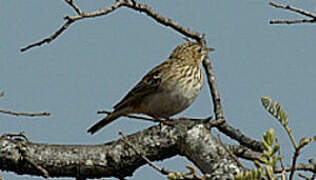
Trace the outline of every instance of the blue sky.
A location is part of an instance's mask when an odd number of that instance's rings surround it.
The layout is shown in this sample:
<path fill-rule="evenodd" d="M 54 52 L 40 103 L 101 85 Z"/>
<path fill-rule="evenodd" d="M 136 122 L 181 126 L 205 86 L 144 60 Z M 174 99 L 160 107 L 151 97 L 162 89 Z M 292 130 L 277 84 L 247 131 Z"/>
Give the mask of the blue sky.
<path fill-rule="evenodd" d="M 31 112 L 47 111 L 53 114 L 49 117 L 28 118 L 24 117 L 16 117 L 0 114 L 1 123 L 0 133 L 25 131 L 30 139 L 36 142 L 67 144 L 96 144 L 118 139 L 120 130 L 127 134 L 137 132 L 154 124 L 121 117 L 98 134 L 91 136 L 85 132 L 88 127 L 104 116 L 95 114 L 97 110 L 110 110 L 137 82 L 145 73 L 168 57 L 174 47 L 184 42 L 182 35 L 155 22 L 145 15 L 126 8 L 122 8 L 107 16 L 84 20 L 74 24 L 56 40 L 49 44 L 21 53 L 19 48 L 48 36 L 63 24 L 65 15 L 74 15 L 74 11 L 62 1 L 42 1 L 38 0 L 16 1 L 0 1 L 0 31 L 1 35 L 0 54 L 0 91 L 5 91 L 5 96 L 0 99 L 0 108 Z M 211 55 L 226 118 L 229 123 L 251 137 L 260 139 L 263 133 L 273 127 L 281 143 L 281 151 L 289 163 L 292 151 L 288 137 L 277 122 L 261 106 L 260 97 L 269 96 L 282 103 L 289 115 L 290 124 L 296 138 L 316 135 L 314 115 L 316 104 L 316 60 L 316 41 L 315 24 L 295 25 L 270 25 L 268 20 L 298 18 L 302 17 L 287 11 L 276 9 L 268 5 L 268 1 L 250 0 L 236 1 L 222 0 L 224 1 L 204 0 L 186 1 L 176 0 L 172 1 L 163 0 L 159 1 L 141 1 L 148 4 L 159 13 L 191 29 L 205 34 L 209 46 L 217 49 Z M 209 91 L 206 84 L 192 106 L 182 113 L 176 116 L 205 117 L 213 114 Z M 185 171 L 184 166 L 190 163 L 181 157 L 176 157 L 156 164 L 170 169 Z M 149 175 L 154 179 L 165 179 L 150 167 L 146 166 L 137 170 L 132 179 L 146 179 Z M 78 5 L 86 12 L 109 6 L 113 2 L 93 1 L 79 1 Z M 316 12 L 316 2 L 312 0 L 292 2 L 294 1 L 277 1 Z M 315 157 L 315 143 L 303 151 L 304 155 L 299 160 L 306 163 L 309 158 Z M 4 179 L 16 180 L 25 179 L 43 179 L 29 176 L 19 176 L 13 173 L 1 172 Z M 226 142 L 235 143 L 226 139 Z"/>

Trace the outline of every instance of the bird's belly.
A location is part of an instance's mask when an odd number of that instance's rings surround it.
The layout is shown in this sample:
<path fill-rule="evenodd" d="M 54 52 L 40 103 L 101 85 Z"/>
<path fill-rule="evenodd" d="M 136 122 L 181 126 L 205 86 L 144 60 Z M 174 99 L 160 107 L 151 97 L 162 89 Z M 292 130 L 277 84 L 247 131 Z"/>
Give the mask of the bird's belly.
<path fill-rule="evenodd" d="M 142 109 L 145 111 L 143 113 L 151 116 L 158 117 L 168 118 L 173 115 L 177 114 L 181 112 L 191 105 L 197 96 L 202 86 L 203 85 L 198 85 L 191 83 L 185 85 L 185 87 L 181 87 L 177 84 L 174 88 L 169 90 L 165 90 L 159 93 L 154 94 L 150 96 L 145 97 L 142 104 L 144 105 Z"/>

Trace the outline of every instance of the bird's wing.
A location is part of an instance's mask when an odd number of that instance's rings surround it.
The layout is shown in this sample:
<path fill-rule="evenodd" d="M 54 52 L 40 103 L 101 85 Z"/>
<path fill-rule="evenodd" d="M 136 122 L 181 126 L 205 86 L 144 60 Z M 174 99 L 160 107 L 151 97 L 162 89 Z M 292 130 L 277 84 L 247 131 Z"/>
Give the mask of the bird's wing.
<path fill-rule="evenodd" d="M 145 76 L 141 80 L 118 104 L 117 103 L 114 107 L 115 110 L 118 110 L 126 106 L 130 105 L 131 101 L 134 104 L 138 104 L 142 99 L 146 95 L 154 93 L 155 91 L 159 91 L 159 88 L 163 77 L 161 75 L 165 68 L 161 68 L 164 63 L 160 65 L 153 69 Z"/>

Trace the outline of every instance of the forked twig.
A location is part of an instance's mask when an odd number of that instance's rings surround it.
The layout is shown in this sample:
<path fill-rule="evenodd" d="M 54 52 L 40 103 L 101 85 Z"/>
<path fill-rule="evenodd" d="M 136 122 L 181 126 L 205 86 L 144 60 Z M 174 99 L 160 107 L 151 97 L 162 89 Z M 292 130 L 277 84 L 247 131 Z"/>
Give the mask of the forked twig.
<path fill-rule="evenodd" d="M 159 23 L 172 28 L 182 34 L 188 37 L 192 38 L 196 40 L 201 40 L 202 36 L 202 35 L 197 32 L 190 30 L 189 29 L 184 27 L 172 20 L 161 15 L 157 13 L 148 6 L 144 4 L 129 0 L 117 0 L 112 6 L 99 10 L 88 13 L 82 12 L 80 8 L 72 1 L 74 0 L 65 0 L 65 2 L 71 6 L 77 13 L 77 15 L 75 16 L 67 16 L 63 19 L 67 20 L 64 24 L 64 25 L 51 35 L 50 36 L 39 41 L 31 44 L 25 47 L 21 48 L 22 52 L 27 50 L 36 46 L 40 46 L 45 43 L 49 43 L 54 40 L 60 35 L 68 28 L 69 28 L 71 24 L 79 20 L 89 18 L 106 15 L 121 7 L 122 6 L 128 7 L 137 11 L 138 12 L 143 12 L 154 19 Z"/>
<path fill-rule="evenodd" d="M 79 8 L 80 7 L 76 5 L 73 1 L 74 0 L 65 0 L 65 2 L 71 6 L 79 16 L 80 15 L 82 14 L 82 10 Z"/>
<path fill-rule="evenodd" d="M 276 8 L 278 8 L 285 9 L 302 15 L 312 18 L 310 19 L 305 19 L 287 20 L 272 20 L 271 19 L 270 24 L 288 24 L 305 23 L 315 23 L 316 21 L 316 14 L 310 12 L 305 10 L 301 9 L 288 5 L 284 5 L 279 3 L 273 2 L 272 1 L 268 4 Z"/>

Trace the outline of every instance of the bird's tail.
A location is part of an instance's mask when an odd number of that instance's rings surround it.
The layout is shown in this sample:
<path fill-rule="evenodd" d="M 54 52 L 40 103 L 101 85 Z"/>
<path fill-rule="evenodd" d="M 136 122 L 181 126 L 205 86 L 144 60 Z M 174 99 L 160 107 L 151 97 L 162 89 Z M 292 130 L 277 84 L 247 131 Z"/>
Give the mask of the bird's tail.
<path fill-rule="evenodd" d="M 126 114 L 126 113 L 123 108 L 123 110 L 115 111 L 112 113 L 107 115 L 107 116 L 96 123 L 91 127 L 89 128 L 87 132 L 93 134 L 101 129 L 108 124 L 112 122 L 121 116 L 125 114 Z"/>

